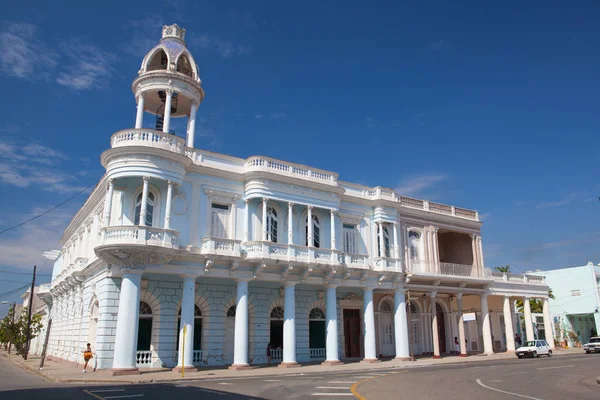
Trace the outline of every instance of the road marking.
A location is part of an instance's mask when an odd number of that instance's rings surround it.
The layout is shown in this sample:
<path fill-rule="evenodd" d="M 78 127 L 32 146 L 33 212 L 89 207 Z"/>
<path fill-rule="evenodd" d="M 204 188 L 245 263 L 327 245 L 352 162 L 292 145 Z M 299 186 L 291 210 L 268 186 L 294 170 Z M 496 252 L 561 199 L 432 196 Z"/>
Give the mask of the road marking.
<path fill-rule="evenodd" d="M 107 389 L 105 390 L 89 390 L 89 392 L 94 393 L 114 392 L 123 392 L 127 389 Z"/>
<path fill-rule="evenodd" d="M 220 385 L 233 385 L 232 383 L 222 382 L 217 383 Z"/>
<path fill-rule="evenodd" d="M 132 395 L 114 396 L 112 396 L 104 397 L 104 400 L 113 399 L 130 398 L 138 397 L 142 397 L 145 395 L 143 394 L 132 394 Z"/>
<path fill-rule="evenodd" d="M 84 392 L 95 398 L 100 400 L 104 400 L 104 398 L 92 393 L 87 390 L 83 390 L 83 392 Z"/>
<path fill-rule="evenodd" d="M 353 384 L 356 382 L 354 381 L 330 381 L 326 383 L 335 384 Z"/>
<path fill-rule="evenodd" d="M 380 375 L 375 376 L 371 375 L 355 375 L 357 376 L 352 376 L 352 378 L 362 379 L 367 378 L 373 378 L 378 376 Z"/>
<path fill-rule="evenodd" d="M 351 393 L 312 393 L 311 396 L 355 396 Z"/>
<path fill-rule="evenodd" d="M 542 400 L 542 399 L 511 392 L 506 391 L 488 386 L 482 383 L 482 382 L 479 378 L 475 380 L 481 387 L 502 393 L 507 394 L 518 397 L 525 398 L 533 400 Z"/>
<path fill-rule="evenodd" d="M 562 366 L 557 366 L 549 367 L 535 368 L 538 370 L 546 370 L 551 369 L 564 368 L 575 367 L 575 365 L 566 365 Z"/>
<path fill-rule="evenodd" d="M 267 379 L 263 381 L 268 382 L 280 382 L 284 380 L 271 379 Z"/>
<path fill-rule="evenodd" d="M 340 390 L 347 390 L 350 388 L 348 387 L 327 387 L 320 386 L 315 388 L 316 389 L 323 389 Z"/>

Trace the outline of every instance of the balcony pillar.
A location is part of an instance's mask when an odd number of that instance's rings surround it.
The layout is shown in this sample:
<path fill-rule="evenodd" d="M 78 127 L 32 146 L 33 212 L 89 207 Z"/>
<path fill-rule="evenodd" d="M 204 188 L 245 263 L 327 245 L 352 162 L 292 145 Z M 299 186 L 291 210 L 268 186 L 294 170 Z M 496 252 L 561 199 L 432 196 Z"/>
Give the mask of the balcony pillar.
<path fill-rule="evenodd" d="M 136 117 L 135 129 L 140 129 L 143 127 L 144 107 L 144 94 L 142 91 L 138 96 L 137 112 Z"/>
<path fill-rule="evenodd" d="M 439 269 L 439 261 L 440 263 L 439 256 L 438 235 L 438 228 L 434 227 L 431 234 L 432 236 L 432 247 L 433 261 L 437 264 Z"/>
<path fill-rule="evenodd" d="M 395 311 L 394 316 L 395 338 L 395 348 L 396 352 L 395 357 L 396 360 L 410 360 L 409 335 L 407 323 L 405 288 L 400 287 L 395 290 L 394 299 Z"/>
<path fill-rule="evenodd" d="M 145 176 L 144 178 L 143 176 L 143 187 L 141 203 L 140 216 L 139 226 L 146 226 L 147 204 L 148 195 L 148 191 L 149 177 Z"/>
<path fill-rule="evenodd" d="M 380 362 L 377 358 L 376 349 L 375 323 L 374 318 L 373 291 L 373 287 L 366 287 L 363 289 L 364 297 L 364 358 L 361 362 L 368 363 Z"/>
<path fill-rule="evenodd" d="M 173 89 L 167 89 L 166 92 L 166 96 L 164 113 L 163 130 L 164 133 L 169 133 L 170 131 L 170 125 L 171 113 L 172 101 L 173 93 L 174 93 Z"/>
<path fill-rule="evenodd" d="M 532 319 L 530 302 L 530 298 L 529 297 L 525 297 L 524 299 L 523 297 L 524 313 L 525 324 L 526 330 L 526 339 L 527 341 L 531 341 L 535 340 L 535 337 L 533 327 Z"/>
<path fill-rule="evenodd" d="M 384 234 L 383 229 L 383 222 L 377 222 L 379 239 L 379 257 L 386 257 L 385 250 Z"/>
<path fill-rule="evenodd" d="M 410 251 L 410 241 L 409 243 L 410 238 L 409 234 L 410 230 L 410 227 L 405 224 L 403 226 L 404 245 L 405 247 L 405 252 L 406 272 L 411 272 L 412 270 L 412 257 Z"/>
<path fill-rule="evenodd" d="M 437 307 L 436 298 L 437 292 L 431 292 L 430 295 L 431 314 L 432 320 L 431 328 L 433 345 L 433 354 L 434 352 L 433 359 L 440 358 L 439 336 L 437 316 Z"/>
<path fill-rule="evenodd" d="M 196 276 L 183 276 L 183 287 L 180 324 L 179 337 L 178 362 L 176 370 L 180 373 L 182 368 L 186 371 L 192 370 L 196 370 L 193 365 L 193 349 L 195 309 L 195 286 Z M 184 328 L 185 330 L 185 338 L 184 335 Z"/>
<path fill-rule="evenodd" d="M 338 365 L 343 364 L 339 361 L 338 354 L 338 328 L 336 294 L 336 285 L 329 285 L 327 289 L 326 300 L 326 319 L 327 323 L 326 330 L 326 361 L 321 364 L 325 365 Z"/>
<path fill-rule="evenodd" d="M 514 323 L 512 315 L 511 304 L 510 297 L 506 295 L 504 299 L 503 310 L 505 325 L 505 331 L 507 351 L 515 351 L 514 333 L 513 326 L 514 328 Z"/>
<path fill-rule="evenodd" d="M 484 261 L 482 247 L 482 239 L 480 235 L 477 235 L 477 246 L 479 258 L 479 263 L 478 265 L 480 270 L 483 269 L 484 265 Z"/>
<path fill-rule="evenodd" d="M 283 338 L 283 360 L 279 367 L 286 368 L 300 366 L 296 361 L 296 347 L 295 300 L 295 288 L 296 282 L 288 282 L 285 283 L 284 300 L 284 315 Z"/>
<path fill-rule="evenodd" d="M 172 204 L 173 186 L 173 182 L 169 180 L 167 183 L 167 194 L 165 212 L 165 217 L 164 228 L 166 229 L 170 229 L 171 212 Z"/>
<path fill-rule="evenodd" d="M 122 277 L 117 319 L 115 338 L 115 344 L 112 370 L 114 374 L 133 373 L 137 373 L 136 360 L 138 324 L 139 320 L 140 292 L 141 274 L 137 273 L 125 273 Z"/>
<path fill-rule="evenodd" d="M 112 205 L 112 201 L 114 189 L 114 178 L 110 178 L 107 190 L 104 207 L 103 221 L 103 225 L 105 228 L 110 226 L 111 213 Z"/>
<path fill-rule="evenodd" d="M 394 250 L 394 258 L 399 259 L 400 257 L 400 252 L 398 236 L 398 223 L 394 221 L 393 226 L 393 230 Z"/>
<path fill-rule="evenodd" d="M 266 197 L 262 199 L 262 241 L 267 241 L 267 206 L 268 200 Z"/>
<path fill-rule="evenodd" d="M 294 203 L 290 202 L 288 202 L 288 229 L 287 233 L 288 239 L 288 245 L 292 245 L 293 243 L 293 207 Z"/>
<path fill-rule="evenodd" d="M 472 243 L 472 256 L 473 260 L 472 265 L 475 267 L 479 266 L 478 265 L 478 254 L 477 250 L 476 237 L 478 235 L 472 234 L 471 233 Z"/>
<path fill-rule="evenodd" d="M 466 341 L 464 325 L 463 306 L 463 302 L 462 293 L 457 293 L 457 309 L 459 318 L 458 325 L 459 336 L 460 350 L 460 357 L 467 357 Z"/>
<path fill-rule="evenodd" d="M 330 245 L 332 250 L 336 250 L 336 223 L 335 210 L 331 209 L 333 210 L 330 210 L 330 214 L 331 234 Z"/>
<path fill-rule="evenodd" d="M 192 102 L 191 107 L 188 125 L 187 135 L 187 139 L 186 143 L 187 147 L 192 148 L 194 147 L 195 135 L 196 116 L 198 107 L 200 103 Z"/>
<path fill-rule="evenodd" d="M 251 368 L 248 363 L 248 280 L 244 279 L 237 279 L 237 296 L 234 335 L 234 357 L 233 364 L 229 369 L 247 369 Z"/>
<path fill-rule="evenodd" d="M 549 303 L 548 298 L 543 298 L 543 319 L 544 323 L 545 339 L 549 346 L 550 346 L 554 351 L 555 347 L 552 329 L 552 323 L 549 308 Z"/>
<path fill-rule="evenodd" d="M 250 208 L 249 210 L 250 204 L 250 199 L 245 199 L 245 206 L 244 213 L 245 211 L 244 220 L 244 242 L 248 242 L 249 240 L 250 219 Z"/>
<path fill-rule="evenodd" d="M 313 239 L 313 230 L 312 211 L 313 207 L 311 206 L 307 206 L 307 246 L 312 248 L 314 244 Z"/>
<path fill-rule="evenodd" d="M 491 328 L 490 318 L 488 304 L 488 294 L 484 294 L 480 296 L 481 302 L 482 326 L 483 341 L 484 347 L 484 353 L 487 355 L 494 355 L 493 346 Z"/>

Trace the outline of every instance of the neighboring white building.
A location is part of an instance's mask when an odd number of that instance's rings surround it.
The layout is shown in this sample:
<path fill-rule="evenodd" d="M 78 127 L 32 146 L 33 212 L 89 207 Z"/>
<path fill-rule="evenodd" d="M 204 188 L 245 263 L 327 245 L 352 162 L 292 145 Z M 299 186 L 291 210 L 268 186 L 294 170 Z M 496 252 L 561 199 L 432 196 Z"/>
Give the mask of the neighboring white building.
<path fill-rule="evenodd" d="M 48 307 L 47 301 L 51 303 L 51 299 L 50 294 L 51 284 L 47 283 L 35 287 L 34 290 L 32 314 L 38 314 L 42 316 L 41 322 L 42 324 L 42 330 L 30 341 L 29 352 L 31 354 L 40 355 L 43 349 L 43 345 L 47 330 L 49 318 Z M 21 296 L 23 300 L 23 307 L 29 307 L 31 289 L 27 289 Z"/>
<path fill-rule="evenodd" d="M 536 274 L 544 277 L 548 286 L 552 289 L 555 299 L 550 299 L 549 303 L 555 332 L 554 336 L 562 342 L 568 340 L 569 346 L 574 346 L 576 337 L 581 344 L 587 343 L 590 337 L 598 335 L 600 331 L 600 267 L 590 263 L 583 266 L 536 272 Z"/>
<path fill-rule="evenodd" d="M 453 337 L 460 337 L 461 351 L 491 352 L 505 348 L 514 350 L 511 299 L 530 297 L 546 298 L 548 288 L 541 277 L 525 275 L 496 275 L 485 269 L 480 233 L 481 225 L 476 211 L 403 196 L 388 188 L 368 187 L 339 180 L 337 173 L 262 156 L 243 159 L 194 148 L 195 120 L 204 95 L 197 65 L 184 44 L 185 31 L 176 25 L 163 27 L 163 38 L 144 59 L 132 87 L 137 103 L 135 126 L 112 134 L 110 148 L 100 155 L 106 174 L 70 223 L 61 240 L 62 250 L 55 264 L 51 290 L 53 323 L 48 354 L 75 361 L 88 341 L 96 353 L 98 368 L 112 368 L 116 373 L 135 372 L 137 368 L 228 365 L 238 368 L 267 363 L 266 348 L 271 343 L 273 360 L 287 367 L 318 360 L 336 364 L 340 359 L 374 361 L 381 357 L 408 358 L 410 339 L 417 354 L 443 355 L 453 350 Z M 184 139 L 170 131 L 171 118 L 189 118 Z M 407 290 L 413 300 L 410 308 L 412 333 L 409 339 L 406 297 Z M 463 310 L 476 319 L 460 324 Z"/>

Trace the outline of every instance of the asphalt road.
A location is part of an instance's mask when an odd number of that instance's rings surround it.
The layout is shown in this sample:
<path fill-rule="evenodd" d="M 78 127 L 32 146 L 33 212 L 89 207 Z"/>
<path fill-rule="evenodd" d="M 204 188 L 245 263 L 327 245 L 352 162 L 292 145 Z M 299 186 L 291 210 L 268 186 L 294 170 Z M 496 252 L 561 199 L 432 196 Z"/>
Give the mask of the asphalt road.
<path fill-rule="evenodd" d="M 7 360 L 0 359 L 0 370 L 15 374 L 11 380 L 0 379 L 0 390 L 6 389 L 5 385 L 15 390 L 0 392 L 1 400 L 54 399 L 78 400 L 147 399 L 244 399 L 353 399 L 352 387 L 366 399 L 395 399 L 408 397 L 412 400 L 429 399 L 484 399 L 489 400 L 517 398 L 536 400 L 567 399 L 600 399 L 600 386 L 595 381 L 595 377 L 600 374 L 600 355 L 582 355 L 503 361 L 496 360 L 483 362 L 427 367 L 418 367 L 418 362 L 414 363 L 413 368 L 380 370 L 367 372 L 304 374 L 300 368 L 295 375 L 185 382 L 169 384 L 84 386 L 64 386 L 50 385 L 43 389 L 38 388 L 46 383 L 36 376 L 23 378 L 27 373 L 16 366 L 6 367 Z M 35 388 L 22 390 L 29 385 L 35 385 Z"/>

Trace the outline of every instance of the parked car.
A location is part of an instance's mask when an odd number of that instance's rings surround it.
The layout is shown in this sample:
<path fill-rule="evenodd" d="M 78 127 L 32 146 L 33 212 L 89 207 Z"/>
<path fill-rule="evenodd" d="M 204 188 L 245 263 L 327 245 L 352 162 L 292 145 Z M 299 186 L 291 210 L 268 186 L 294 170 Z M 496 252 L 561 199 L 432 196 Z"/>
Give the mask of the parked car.
<path fill-rule="evenodd" d="M 523 343 L 523 345 L 516 350 L 516 354 L 518 358 L 531 357 L 536 358 L 540 355 L 546 355 L 551 358 L 553 352 L 548 344 L 545 340 L 536 340 L 534 341 L 527 341 Z"/>
<path fill-rule="evenodd" d="M 600 352 L 600 337 L 592 337 L 587 344 L 584 345 L 583 348 L 585 350 L 586 354 L 588 354 L 592 352 Z"/>

